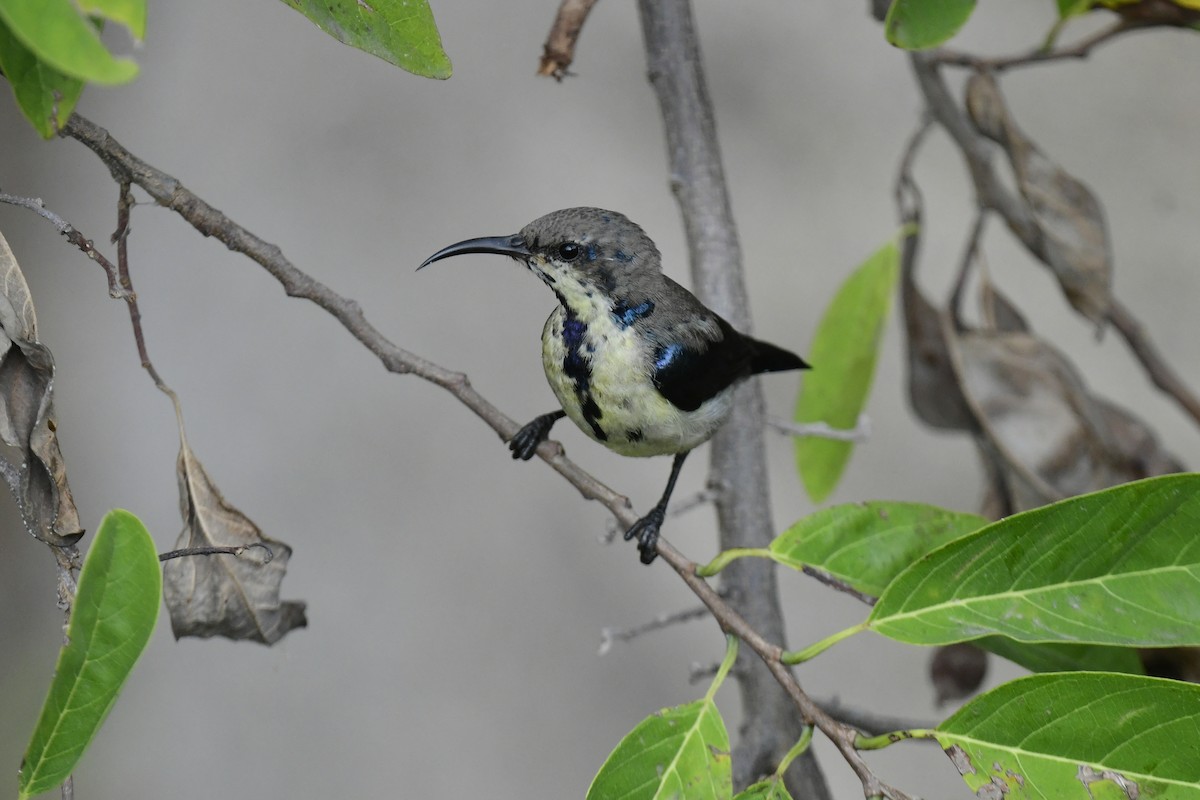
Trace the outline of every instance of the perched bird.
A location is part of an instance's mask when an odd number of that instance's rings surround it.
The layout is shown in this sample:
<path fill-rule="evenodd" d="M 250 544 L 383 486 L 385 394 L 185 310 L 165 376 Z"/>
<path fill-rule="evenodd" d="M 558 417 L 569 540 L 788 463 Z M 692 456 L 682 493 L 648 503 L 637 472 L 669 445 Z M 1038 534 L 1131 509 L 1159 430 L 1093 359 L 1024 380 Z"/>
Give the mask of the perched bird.
<path fill-rule="evenodd" d="M 658 535 L 673 488 L 688 452 L 709 439 L 731 414 L 735 384 L 759 373 L 809 368 L 798 355 L 740 333 L 681 286 L 661 273 L 661 254 L 643 229 L 618 212 L 584 207 L 556 211 L 533 221 L 515 235 L 469 239 L 449 246 L 430 256 L 418 269 L 451 256 L 473 253 L 505 254 L 521 262 L 551 288 L 560 303 L 546 321 L 542 334 L 543 367 L 562 409 L 543 414 L 520 429 L 509 444 L 514 458 L 529 460 L 556 421 L 567 415 L 588 436 L 624 456 L 675 455 L 667 487 L 657 504 L 625 533 L 625 540 L 637 538 L 642 563 L 649 564 L 656 558 Z"/>

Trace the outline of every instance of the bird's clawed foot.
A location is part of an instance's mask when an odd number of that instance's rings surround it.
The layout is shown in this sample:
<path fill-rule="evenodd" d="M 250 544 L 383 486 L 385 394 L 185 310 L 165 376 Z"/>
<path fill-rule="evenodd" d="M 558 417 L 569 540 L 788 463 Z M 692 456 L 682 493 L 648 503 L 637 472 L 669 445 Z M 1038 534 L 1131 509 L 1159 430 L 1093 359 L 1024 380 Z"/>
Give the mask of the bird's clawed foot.
<path fill-rule="evenodd" d="M 659 537 L 659 531 L 665 516 L 665 508 L 657 506 L 639 520 L 625 532 L 624 537 L 626 541 L 637 538 L 641 563 L 648 565 L 657 557 L 657 544 Z"/>
<path fill-rule="evenodd" d="M 525 425 L 513 436 L 509 443 L 509 448 L 514 459 L 529 460 L 534 456 L 539 445 L 548 438 L 550 430 L 557 421 L 565 416 L 565 412 L 560 410 L 541 415 Z"/>

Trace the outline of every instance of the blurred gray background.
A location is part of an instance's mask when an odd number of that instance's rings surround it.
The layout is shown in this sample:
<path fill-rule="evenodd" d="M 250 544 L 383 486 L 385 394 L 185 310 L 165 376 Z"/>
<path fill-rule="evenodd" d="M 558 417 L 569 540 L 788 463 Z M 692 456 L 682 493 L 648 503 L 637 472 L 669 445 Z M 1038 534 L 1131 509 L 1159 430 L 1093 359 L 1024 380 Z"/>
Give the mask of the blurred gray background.
<path fill-rule="evenodd" d="M 288 299 L 262 270 L 157 208 L 139 207 L 133 216 L 132 263 L 152 359 L 183 400 L 190 441 L 229 500 L 295 550 L 284 596 L 307 600 L 310 625 L 274 647 L 172 638 L 166 616 L 76 777 L 77 797 L 580 797 L 612 746 L 646 714 L 704 692 L 687 681 L 690 664 L 719 660 L 724 641 L 709 620 L 671 629 L 596 656 L 603 626 L 629 626 L 695 602 L 666 566 L 640 567 L 631 546 L 600 544 L 607 517 L 539 463 L 514 464 L 498 438 L 443 392 L 416 379 L 392 376 L 315 305 Z M 363 307 L 368 317 L 398 344 L 456 370 L 519 422 L 553 407 L 540 367 L 539 333 L 554 298 L 527 274 L 499 257 L 460 258 L 415 275 L 413 268 L 437 248 L 470 236 L 510 233 L 549 209 L 585 204 L 621 209 L 657 239 L 672 277 L 688 283 L 685 252 L 633 3 L 600 2 L 585 29 L 571 80 L 561 85 L 532 75 L 556 5 L 553 0 L 433 5 L 456 75 L 446 83 L 419 79 L 335 42 L 280 2 L 153 3 L 139 80 L 121 89 L 89 88 L 79 111 Z M 886 45 L 864 2 L 698 3 L 696 11 L 746 265 L 757 335 L 804 353 L 819 315 L 845 274 L 895 231 L 891 186 L 900 149 L 919 113 L 904 55 Z M 1115 285 L 1191 385 L 1200 385 L 1195 299 L 1200 296 L 1200 38 L 1172 31 L 1132 35 L 1101 50 L 1089 61 L 1021 71 L 1003 81 L 1017 120 L 1048 153 L 1094 189 L 1106 204 L 1117 261 Z M 124 305 L 108 299 L 102 272 L 28 211 L 0 206 L 0 223 L 33 289 L 43 338 L 56 354 L 59 431 L 85 527 L 116 505 L 139 513 L 165 551 L 179 531 L 173 410 L 139 367 Z M 979 470 L 968 442 L 921 428 L 906 409 L 900 330 L 891 322 L 869 411 L 875 435 L 857 451 L 834 501 L 906 498 L 973 510 L 979 497 Z M 0 762 L 13 778 L 62 639 L 50 554 L 21 530 L 7 497 L 0 544 Z M 1071 315 L 1046 273 L 1026 259 L 994 224 L 986 242 L 995 280 L 1084 371 L 1091 386 L 1147 417 L 1185 462 L 1200 463 L 1196 430 L 1145 381 L 1117 336 L 1095 342 L 1091 327 Z M 0 100 L 0 189 L 38 197 L 99 243 L 114 230 L 116 190 L 102 164 L 75 141 L 38 141 L 5 91 Z M 938 719 L 924 674 L 928 653 L 864 636 L 847 641 L 798 671 L 812 694 L 887 713 Z M 941 298 L 970 221 L 971 195 L 957 154 L 936 134 L 916 170 L 928 203 L 922 279 Z M 955 46 L 1002 54 L 1037 43 L 1054 15 L 1050 0 L 984 3 Z M 622 460 L 564 423 L 555 431 L 572 457 L 646 509 L 663 487 L 669 460 Z M 803 645 L 863 618 L 864 608 L 799 576 L 781 576 L 792 645 Z M 885 780 L 930 797 L 964 797 L 969 793 L 936 747 L 908 744 L 869 757 Z M 813 509 L 799 488 L 788 440 L 768 440 L 775 522 L 780 529 Z M 667 523 L 666 536 L 696 560 L 715 552 L 712 515 L 701 509 Z M 816 744 L 838 797 L 862 797 L 857 782 L 831 748 Z M 797 378 L 788 374 L 764 380 L 771 413 L 789 415 Z M 677 498 L 703 487 L 707 454 L 689 462 Z M 740 715 L 730 686 L 717 698 L 732 729 Z M 989 685 L 1020 672 L 994 663 Z"/>

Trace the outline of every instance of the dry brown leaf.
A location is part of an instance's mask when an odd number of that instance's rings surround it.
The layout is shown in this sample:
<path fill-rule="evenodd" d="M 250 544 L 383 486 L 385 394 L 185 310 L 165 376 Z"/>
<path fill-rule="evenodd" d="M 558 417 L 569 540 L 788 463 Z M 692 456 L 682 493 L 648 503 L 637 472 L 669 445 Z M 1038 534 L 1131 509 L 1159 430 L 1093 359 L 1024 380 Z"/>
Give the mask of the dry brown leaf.
<path fill-rule="evenodd" d="M 907 372 L 910 403 L 916 416 L 931 427 L 954 430 L 975 430 L 974 419 L 962 396 L 942 328 L 949 321 L 922 293 L 915 276 L 920 239 L 920 195 L 913 187 L 906 199 L 912 211 L 904 221 L 914 229 L 905 239 L 901 259 L 901 296 L 906 336 Z"/>
<path fill-rule="evenodd" d="M 989 272 L 985 269 L 980 271 L 980 293 L 979 302 L 983 329 L 1002 332 L 1029 332 L 1030 326 L 1014 303 L 995 287 L 990 279 Z"/>
<path fill-rule="evenodd" d="M 280 601 L 280 588 L 292 549 L 282 542 L 266 537 L 252 521 L 225 500 L 187 443 L 180 406 L 174 396 L 181 446 L 177 469 L 184 526 L 176 545 L 179 549 L 211 546 L 242 547 L 265 544 L 273 556 L 268 562 L 262 549 L 253 547 L 239 556 L 225 555 L 189 556 L 169 560 L 164 566 L 164 594 L 175 638 L 223 636 L 236 640 L 249 640 L 271 645 L 293 629 L 307 626 L 304 602 Z"/>
<path fill-rule="evenodd" d="M 975 331 L 963 333 L 955 344 L 962 388 L 985 435 L 997 449 L 1015 479 L 1013 487 L 1018 508 L 1034 507 L 1088 491 L 1093 487 L 1118 482 L 1104 479 L 1108 472 L 1106 431 L 1078 374 L 1061 353 L 1030 334 Z"/>
<path fill-rule="evenodd" d="M 53 406 L 54 361 L 50 350 L 38 341 L 35 311 L 28 287 L 16 260 L 4 237 L 0 235 L 0 396 L 0 437 L 7 446 L 0 473 L 13 493 L 28 531 L 37 538 L 51 545 L 64 546 L 77 542 L 84 534 L 67 481 L 65 464 L 56 435 L 57 426 Z"/>
<path fill-rule="evenodd" d="M 1090 392 L 1067 357 L 1029 331 L 1016 329 L 1026 324 L 1015 306 L 985 280 L 982 300 L 985 319 L 1003 319 L 1004 329 L 970 331 L 951 336 L 951 352 L 962 391 L 979 424 L 981 454 L 988 469 L 989 494 L 983 506 L 994 514 L 1012 513 L 1144 477 L 1180 471 L 1183 465 L 1162 448 L 1149 428 L 1129 412 Z"/>
<path fill-rule="evenodd" d="M 1040 252 L 1034 252 L 1054 273 L 1066 298 L 1077 311 L 1100 327 L 1105 324 L 1111 300 L 1112 258 L 1102 207 L 1090 190 L 1047 157 L 1019 128 L 1008 112 L 996 81 L 991 75 L 979 73 L 973 76 L 967 84 L 966 107 L 975 126 L 983 135 L 997 142 L 1005 151 L 1013 168 L 1018 188 L 1030 211 L 1040 236 Z"/>

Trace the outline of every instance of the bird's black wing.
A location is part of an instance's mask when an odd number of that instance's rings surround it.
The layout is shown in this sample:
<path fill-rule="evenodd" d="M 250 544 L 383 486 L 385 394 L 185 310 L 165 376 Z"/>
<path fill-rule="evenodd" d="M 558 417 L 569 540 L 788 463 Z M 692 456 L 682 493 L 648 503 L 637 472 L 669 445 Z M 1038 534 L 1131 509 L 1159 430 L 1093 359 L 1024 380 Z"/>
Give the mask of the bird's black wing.
<path fill-rule="evenodd" d="M 739 380 L 755 373 L 756 350 L 754 341 L 740 334 L 721 317 L 715 317 L 720 328 L 721 338 L 688 343 L 672 342 L 659 345 L 653 353 L 654 362 L 651 377 L 657 389 L 670 402 L 683 411 L 695 411 L 706 401 Z"/>

